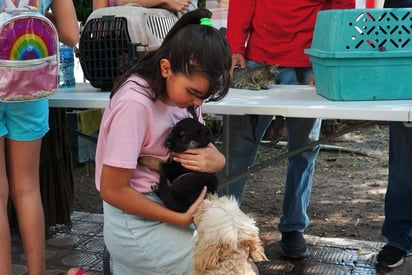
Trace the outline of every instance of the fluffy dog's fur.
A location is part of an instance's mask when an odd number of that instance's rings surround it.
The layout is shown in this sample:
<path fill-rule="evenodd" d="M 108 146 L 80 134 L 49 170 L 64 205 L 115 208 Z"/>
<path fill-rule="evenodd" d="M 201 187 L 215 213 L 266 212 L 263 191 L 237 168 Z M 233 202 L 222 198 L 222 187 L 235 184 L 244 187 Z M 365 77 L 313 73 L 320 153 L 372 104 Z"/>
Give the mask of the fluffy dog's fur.
<path fill-rule="evenodd" d="M 253 219 L 240 210 L 238 204 L 234 198 L 225 196 L 219 198 L 217 195 L 209 195 L 202 203 L 195 214 L 194 221 L 197 231 L 195 238 L 195 244 L 193 254 L 193 266 L 192 275 L 204 275 L 208 274 L 212 275 L 243 275 L 256 274 L 252 262 L 267 260 L 266 256 L 259 237 L 259 231 Z"/>
<path fill-rule="evenodd" d="M 216 192 L 218 185 L 218 179 L 216 173 L 203 173 L 186 169 L 179 163 L 173 161 L 163 162 L 158 158 L 147 156 L 139 157 L 139 164 L 159 172 L 160 176 L 159 183 L 152 186 L 153 191 L 161 198 L 166 207 L 179 212 L 185 212 L 190 206 L 199 196 L 204 186 L 207 186 L 208 193 L 212 193 Z M 165 142 L 165 146 L 172 152 L 182 152 L 190 148 L 198 148 L 205 147 L 211 142 L 213 142 L 213 136 L 209 127 L 192 118 L 187 118 L 178 122 L 172 129 Z"/>

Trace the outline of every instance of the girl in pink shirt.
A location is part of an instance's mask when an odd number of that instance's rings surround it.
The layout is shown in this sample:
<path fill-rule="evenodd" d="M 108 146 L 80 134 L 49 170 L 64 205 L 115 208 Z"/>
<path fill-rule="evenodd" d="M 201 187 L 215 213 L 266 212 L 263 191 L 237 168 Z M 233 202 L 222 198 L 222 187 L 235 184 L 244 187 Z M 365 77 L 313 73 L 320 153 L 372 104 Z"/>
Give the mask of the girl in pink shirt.
<path fill-rule="evenodd" d="M 110 96 L 111 100 L 104 113 L 100 128 L 96 153 L 96 185 L 104 202 L 104 235 L 105 243 L 112 257 L 114 274 L 183 274 L 190 270 L 193 230 L 189 226 L 193 221 L 193 215 L 205 195 L 206 189 L 186 213 L 175 212 L 164 207 L 161 201 L 151 190 L 151 185 L 159 180 L 158 173 L 138 165 L 138 157 L 146 155 L 168 160 L 170 153 L 163 145 L 167 135 L 177 121 L 192 116 L 188 110 L 192 107 L 201 118 L 200 105 L 206 100 L 219 100 L 227 94 L 229 85 L 229 71 L 231 64 L 230 50 L 224 37 L 210 24 L 211 13 L 203 8 L 184 15 L 173 27 L 158 50 L 149 53 L 118 80 Z M 207 148 L 197 149 L 189 149 L 182 153 L 173 155 L 174 159 L 189 169 L 210 173 L 217 172 L 224 167 L 225 158 L 212 143 Z"/>

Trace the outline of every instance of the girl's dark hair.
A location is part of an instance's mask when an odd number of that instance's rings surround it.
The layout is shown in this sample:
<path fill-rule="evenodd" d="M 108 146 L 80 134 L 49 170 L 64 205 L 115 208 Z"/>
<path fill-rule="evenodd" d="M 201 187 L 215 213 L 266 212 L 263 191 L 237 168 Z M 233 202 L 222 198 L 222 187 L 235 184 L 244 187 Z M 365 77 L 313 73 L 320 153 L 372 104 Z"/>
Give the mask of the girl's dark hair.
<path fill-rule="evenodd" d="M 137 74 L 145 79 L 149 85 L 147 88 L 148 95 L 154 100 L 167 97 L 166 88 L 166 80 L 162 77 L 160 67 L 160 61 L 163 57 L 169 60 L 173 73 L 182 73 L 189 76 L 199 73 L 203 73 L 207 75 L 210 80 L 210 84 L 208 94 L 208 101 L 216 101 L 221 99 L 228 93 L 230 81 L 229 71 L 231 66 L 231 58 L 230 49 L 224 35 L 215 28 L 211 26 L 200 25 L 200 18 L 211 18 L 211 11 L 202 8 L 184 14 L 175 24 L 167 34 L 160 47 L 156 50 L 148 53 L 117 80 L 114 86 L 110 98 L 124 84 L 131 75 Z M 153 89 L 153 94 L 148 92 Z"/>

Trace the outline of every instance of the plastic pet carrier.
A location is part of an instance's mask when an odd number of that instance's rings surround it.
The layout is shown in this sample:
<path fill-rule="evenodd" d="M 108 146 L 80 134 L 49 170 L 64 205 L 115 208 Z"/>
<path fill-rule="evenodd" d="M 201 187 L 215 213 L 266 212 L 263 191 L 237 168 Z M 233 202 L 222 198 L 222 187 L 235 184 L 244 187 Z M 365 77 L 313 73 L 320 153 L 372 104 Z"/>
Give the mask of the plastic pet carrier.
<path fill-rule="evenodd" d="M 412 9 L 362 9 L 322 11 L 318 13 L 311 49 L 304 50 L 312 60 L 316 90 L 319 95 L 331 100 L 383 100 L 412 99 Z"/>
<path fill-rule="evenodd" d="M 116 78 L 127 70 L 134 62 L 138 60 L 148 51 L 152 51 L 158 48 L 168 32 L 178 19 L 175 14 L 164 9 L 150 8 L 146 8 L 134 5 L 124 5 L 126 6 L 109 7 L 95 10 L 88 18 L 81 33 L 79 45 L 80 57 L 79 55 L 80 63 L 86 79 L 95 87 L 104 90 L 110 90 Z"/>

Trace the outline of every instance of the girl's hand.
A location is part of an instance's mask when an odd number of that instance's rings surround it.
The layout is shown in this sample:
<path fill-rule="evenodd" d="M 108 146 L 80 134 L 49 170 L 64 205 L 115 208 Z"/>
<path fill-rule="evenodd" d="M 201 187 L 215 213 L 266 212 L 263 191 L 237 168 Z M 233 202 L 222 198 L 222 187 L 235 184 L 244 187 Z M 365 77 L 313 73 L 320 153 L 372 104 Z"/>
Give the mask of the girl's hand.
<path fill-rule="evenodd" d="M 189 208 L 183 215 L 185 216 L 184 220 L 187 222 L 184 222 L 183 226 L 187 226 L 193 223 L 193 218 L 198 208 L 203 201 L 206 195 L 207 191 L 207 187 L 205 186 L 197 199 Z"/>
<path fill-rule="evenodd" d="M 181 153 L 173 153 L 173 160 L 181 163 L 182 166 L 188 169 L 201 172 L 210 173 L 214 173 L 220 171 L 224 167 L 225 163 L 225 158 L 223 154 L 216 148 L 214 144 L 210 143 L 207 147 L 203 148 L 199 148 L 189 149 Z"/>
<path fill-rule="evenodd" d="M 176 11 L 185 12 L 189 6 L 191 2 L 191 0 L 168 0 L 162 5 L 161 5 L 162 7 L 171 11 Z"/>
<path fill-rule="evenodd" d="M 315 85 L 315 81 L 314 76 L 312 73 L 311 78 L 309 84 L 310 86 L 314 87 Z"/>

